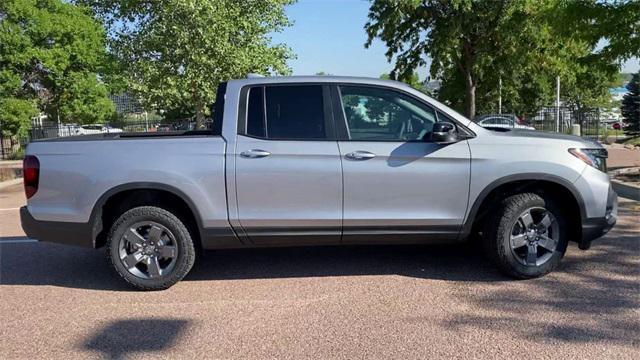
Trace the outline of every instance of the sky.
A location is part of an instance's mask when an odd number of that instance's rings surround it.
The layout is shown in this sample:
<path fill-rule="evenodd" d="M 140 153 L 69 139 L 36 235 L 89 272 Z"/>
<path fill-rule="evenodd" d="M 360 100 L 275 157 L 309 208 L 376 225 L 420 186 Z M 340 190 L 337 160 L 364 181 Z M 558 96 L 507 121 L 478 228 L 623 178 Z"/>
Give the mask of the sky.
<path fill-rule="evenodd" d="M 298 2 L 286 8 L 287 15 L 295 23 L 281 33 L 272 34 L 273 43 L 286 43 L 298 57 L 288 63 L 292 69 L 294 75 L 311 75 L 321 71 L 335 75 L 378 77 L 383 73 L 388 73 L 394 66 L 387 61 L 385 54 L 386 48 L 383 43 L 377 40 L 367 49 L 363 48 L 367 38 L 364 30 L 370 2 L 365 0 L 298 0 Z M 626 62 L 623 66 L 622 71 L 627 72 L 637 72 L 640 68 L 640 63 L 637 57 Z M 417 69 L 422 80 L 428 75 L 428 67 Z"/>

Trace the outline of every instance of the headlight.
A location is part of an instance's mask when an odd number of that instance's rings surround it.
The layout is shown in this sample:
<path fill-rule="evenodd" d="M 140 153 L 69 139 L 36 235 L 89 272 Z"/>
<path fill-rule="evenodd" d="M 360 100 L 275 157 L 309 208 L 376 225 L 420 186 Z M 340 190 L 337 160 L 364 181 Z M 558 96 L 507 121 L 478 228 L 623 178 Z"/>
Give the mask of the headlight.
<path fill-rule="evenodd" d="M 581 160 L 588 165 L 598 169 L 603 172 L 606 172 L 606 160 L 608 156 L 607 150 L 602 148 L 580 149 L 572 148 L 568 150 L 572 155 Z"/>

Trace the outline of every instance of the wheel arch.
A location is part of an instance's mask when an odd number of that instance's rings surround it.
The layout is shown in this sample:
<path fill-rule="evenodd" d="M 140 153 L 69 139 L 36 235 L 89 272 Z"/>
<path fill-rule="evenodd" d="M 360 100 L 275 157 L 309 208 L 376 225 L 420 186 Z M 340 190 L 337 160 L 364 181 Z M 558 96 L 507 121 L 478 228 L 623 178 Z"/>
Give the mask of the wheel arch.
<path fill-rule="evenodd" d="M 575 186 L 569 181 L 559 176 L 542 173 L 526 173 L 524 174 L 510 175 L 497 179 L 484 188 L 476 198 L 470 208 L 461 232 L 461 238 L 465 238 L 469 236 L 483 220 L 486 216 L 492 205 L 492 204 L 510 194 L 526 192 L 543 193 L 551 193 L 566 201 L 565 205 L 571 215 L 572 236 L 579 240 L 582 220 L 586 218 L 586 213 L 584 201 Z"/>
<path fill-rule="evenodd" d="M 151 182 L 132 182 L 115 186 L 104 193 L 96 202 L 92 210 L 90 217 L 93 247 L 98 248 L 104 246 L 106 242 L 106 236 L 113 222 L 125 211 L 137 206 L 154 205 L 177 212 L 176 216 L 181 219 L 192 233 L 196 245 L 200 246 L 202 219 L 193 201 L 185 193 L 173 186 L 161 183 Z"/>

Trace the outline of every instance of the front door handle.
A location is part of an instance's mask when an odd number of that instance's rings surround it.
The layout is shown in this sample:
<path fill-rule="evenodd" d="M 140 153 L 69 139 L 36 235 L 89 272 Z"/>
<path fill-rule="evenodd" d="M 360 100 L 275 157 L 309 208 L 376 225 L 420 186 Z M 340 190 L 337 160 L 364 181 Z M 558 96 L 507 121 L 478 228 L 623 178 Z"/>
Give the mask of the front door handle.
<path fill-rule="evenodd" d="M 250 159 L 267 157 L 267 156 L 271 155 L 271 153 L 267 151 L 258 149 L 251 149 L 253 150 L 244 151 L 240 153 L 240 156 L 244 158 L 250 158 Z"/>
<path fill-rule="evenodd" d="M 370 152 L 366 151 L 355 151 L 349 153 L 345 155 L 345 157 L 351 160 L 366 160 L 370 159 L 375 158 L 376 155 Z"/>

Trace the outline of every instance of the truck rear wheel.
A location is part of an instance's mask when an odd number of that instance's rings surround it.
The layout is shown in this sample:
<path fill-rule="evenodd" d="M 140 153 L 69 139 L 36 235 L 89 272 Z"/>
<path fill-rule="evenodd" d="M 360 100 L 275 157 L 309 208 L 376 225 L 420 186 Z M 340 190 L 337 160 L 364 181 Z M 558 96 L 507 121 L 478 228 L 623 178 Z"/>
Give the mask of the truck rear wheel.
<path fill-rule="evenodd" d="M 160 290 L 168 288 L 184 278 L 193 266 L 195 259 L 195 252 L 194 245 L 189 232 L 185 225 L 172 213 L 161 208 L 151 206 L 135 207 L 121 215 L 112 226 L 107 239 L 107 250 L 109 259 L 120 276 L 126 281 L 135 287 L 142 290 Z"/>
<path fill-rule="evenodd" d="M 567 224 L 563 214 L 551 198 L 533 193 L 522 193 L 509 196 L 494 207 L 494 212 L 488 217 L 485 225 L 484 238 L 485 249 L 488 256 L 499 268 L 504 273 L 513 277 L 522 279 L 540 277 L 554 270 L 558 265 L 566 250 L 568 241 L 567 234 Z"/>

